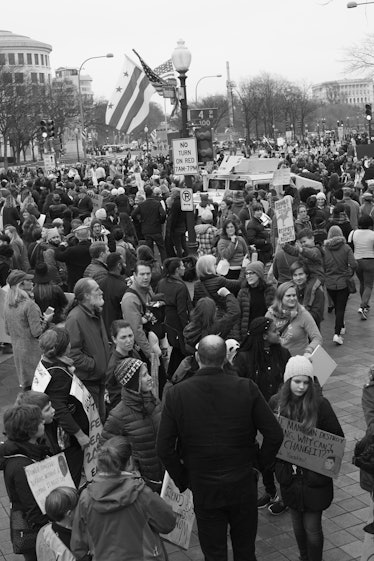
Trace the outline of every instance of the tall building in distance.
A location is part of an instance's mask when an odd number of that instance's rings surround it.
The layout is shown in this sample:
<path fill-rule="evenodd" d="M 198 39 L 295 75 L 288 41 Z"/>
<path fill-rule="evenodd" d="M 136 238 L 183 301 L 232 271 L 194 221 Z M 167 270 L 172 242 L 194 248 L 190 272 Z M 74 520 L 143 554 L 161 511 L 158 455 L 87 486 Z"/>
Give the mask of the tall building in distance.
<path fill-rule="evenodd" d="M 48 44 L 37 41 L 29 37 L 17 34 L 4 30 L 0 30 L 0 69 L 8 81 L 18 84 L 22 84 L 29 80 L 36 85 L 45 85 L 51 83 L 51 79 L 50 54 L 52 50 L 52 46 Z"/>
<path fill-rule="evenodd" d="M 312 86 L 312 95 L 314 99 L 323 103 L 340 103 L 361 106 L 367 103 L 374 103 L 374 81 L 369 79 L 351 79 L 353 80 L 343 79 L 345 80 L 325 82 Z"/>
<path fill-rule="evenodd" d="M 78 77 L 78 69 L 74 68 L 60 67 L 55 72 L 57 81 L 62 81 L 71 82 L 74 86 L 77 92 L 79 88 Z M 80 78 L 81 92 L 82 96 L 88 100 L 93 100 L 92 83 L 92 79 L 90 75 L 85 75 L 81 73 Z"/>

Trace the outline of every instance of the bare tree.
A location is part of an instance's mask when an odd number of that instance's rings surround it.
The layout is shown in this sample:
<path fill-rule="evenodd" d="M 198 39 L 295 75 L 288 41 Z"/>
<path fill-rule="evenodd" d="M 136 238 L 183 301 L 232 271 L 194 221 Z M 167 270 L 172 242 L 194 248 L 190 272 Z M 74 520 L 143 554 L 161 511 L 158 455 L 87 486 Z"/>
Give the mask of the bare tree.
<path fill-rule="evenodd" d="M 345 71 L 349 73 L 365 73 L 371 76 L 374 74 L 374 34 L 368 34 L 362 42 L 358 44 L 354 44 L 345 50 L 345 59 L 342 60 L 345 64 Z"/>

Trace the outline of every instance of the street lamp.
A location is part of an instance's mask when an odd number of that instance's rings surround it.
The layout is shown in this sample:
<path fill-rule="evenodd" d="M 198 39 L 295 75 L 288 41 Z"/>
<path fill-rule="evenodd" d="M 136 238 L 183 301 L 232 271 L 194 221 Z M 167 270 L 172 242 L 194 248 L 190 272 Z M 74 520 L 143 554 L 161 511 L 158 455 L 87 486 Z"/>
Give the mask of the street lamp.
<path fill-rule="evenodd" d="M 362 5 L 374 4 L 374 1 L 368 2 L 359 3 L 354 1 L 351 1 L 347 3 L 347 8 L 355 8 Z"/>
<path fill-rule="evenodd" d="M 181 38 L 177 43 L 177 46 L 174 50 L 171 56 L 173 64 L 179 75 L 180 84 L 179 93 L 179 98 L 181 110 L 182 124 L 182 138 L 189 137 L 187 123 L 188 122 L 187 115 L 188 109 L 186 87 L 186 73 L 188 72 L 191 61 L 191 54 L 184 42 Z M 194 253 L 197 249 L 195 229 L 194 211 L 186 211 L 187 217 L 188 241 L 188 245 L 190 253 Z M 192 181 L 190 175 L 185 175 L 185 182 L 187 188 L 192 188 Z"/>
<path fill-rule="evenodd" d="M 204 76 L 198 80 L 198 81 L 195 88 L 195 100 L 196 104 L 198 100 L 197 92 L 199 83 L 203 80 L 205 79 L 212 78 L 219 78 L 223 76 L 220 74 L 218 75 L 210 75 Z"/>
<path fill-rule="evenodd" d="M 83 105 L 81 89 L 81 71 L 84 64 L 90 60 L 102 58 L 112 58 L 115 56 L 111 53 L 107 53 L 109 54 L 91 57 L 90 57 L 83 61 L 78 71 L 78 92 L 79 96 L 80 116 L 81 124 L 82 138 L 83 156 L 86 160 L 86 141 L 83 136 L 84 130 L 84 118 Z"/>
<path fill-rule="evenodd" d="M 148 130 L 149 130 L 147 126 L 145 126 L 144 129 L 144 131 L 146 139 L 146 146 L 147 154 L 149 153 L 149 149 L 148 136 Z"/>

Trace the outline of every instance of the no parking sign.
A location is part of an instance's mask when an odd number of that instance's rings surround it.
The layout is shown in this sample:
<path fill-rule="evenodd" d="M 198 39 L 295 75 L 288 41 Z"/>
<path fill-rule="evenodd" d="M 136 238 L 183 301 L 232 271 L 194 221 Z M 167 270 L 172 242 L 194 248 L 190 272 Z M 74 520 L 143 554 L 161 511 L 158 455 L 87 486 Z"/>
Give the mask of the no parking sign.
<path fill-rule="evenodd" d="M 181 209 L 183 211 L 193 211 L 194 209 L 193 196 L 193 190 L 189 188 L 185 188 L 180 191 Z"/>

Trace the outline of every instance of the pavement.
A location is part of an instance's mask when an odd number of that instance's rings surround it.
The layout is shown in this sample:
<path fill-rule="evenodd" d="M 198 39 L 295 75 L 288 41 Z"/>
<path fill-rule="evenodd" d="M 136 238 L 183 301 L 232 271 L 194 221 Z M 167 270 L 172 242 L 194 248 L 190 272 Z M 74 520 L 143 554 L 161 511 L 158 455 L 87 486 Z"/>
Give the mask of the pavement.
<path fill-rule="evenodd" d="M 331 402 L 342 426 L 347 441 L 345 455 L 339 477 L 335 481 L 334 503 L 323 513 L 323 527 L 325 540 L 323 561 L 344 561 L 361 559 L 365 535 L 365 544 L 374 554 L 374 540 L 363 532 L 363 528 L 372 513 L 372 504 L 368 493 L 359 487 L 359 471 L 351 462 L 355 441 L 361 438 L 365 429 L 365 425 L 361 404 L 362 387 L 367 379 L 368 368 L 374 361 L 374 311 L 367 321 L 361 321 L 357 313 L 359 302 L 359 295 L 352 295 L 348 303 L 346 318 L 346 333 L 343 346 L 337 346 L 332 342 L 334 314 L 326 314 L 322 327 L 325 349 L 339 365 L 324 387 L 324 394 Z M 274 517 L 265 508 L 259 511 L 258 535 L 256 544 L 258 561 L 298 561 L 298 552 L 294 537 L 289 512 Z M 13 402 L 18 390 L 16 376 L 12 357 L 0 355 L 0 429 L 2 433 L 2 414 L 6 407 Z M 0 561 L 21 561 L 24 557 L 12 554 L 12 548 L 9 538 L 9 505 L 2 476 L 0 479 Z M 200 547 L 195 526 L 192 535 L 189 550 L 185 551 L 167 543 L 169 561 L 204 561 Z M 229 561 L 233 561 L 232 552 L 229 542 Z"/>

